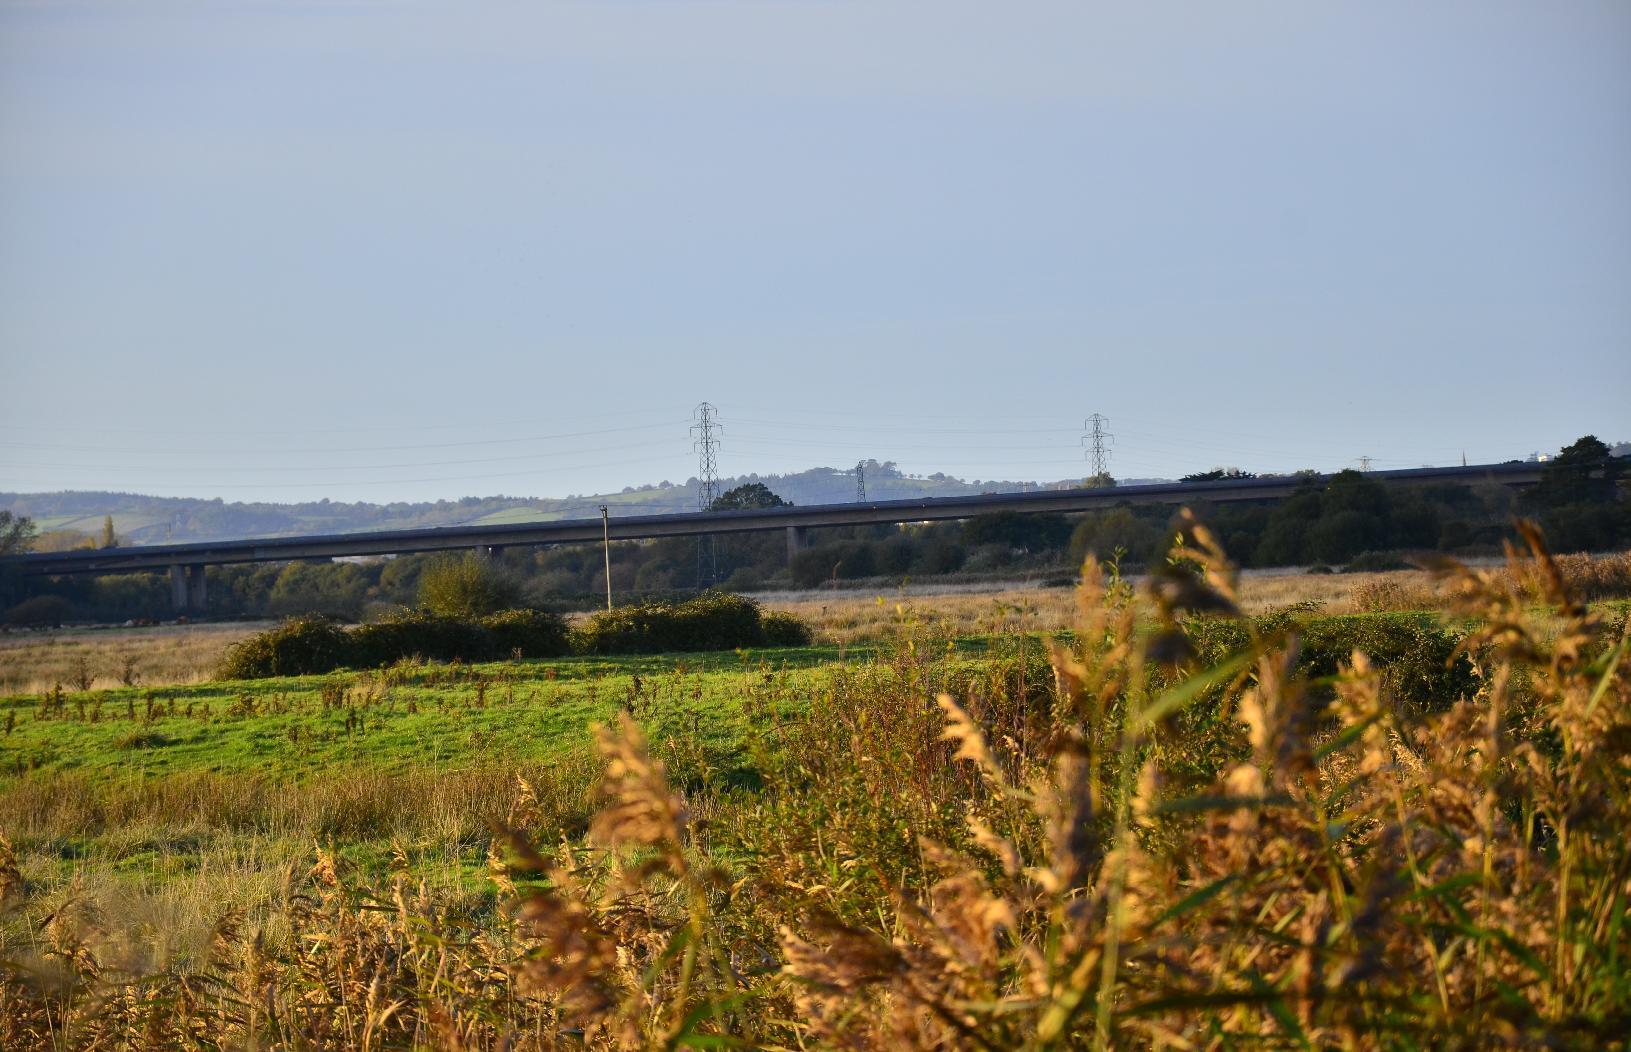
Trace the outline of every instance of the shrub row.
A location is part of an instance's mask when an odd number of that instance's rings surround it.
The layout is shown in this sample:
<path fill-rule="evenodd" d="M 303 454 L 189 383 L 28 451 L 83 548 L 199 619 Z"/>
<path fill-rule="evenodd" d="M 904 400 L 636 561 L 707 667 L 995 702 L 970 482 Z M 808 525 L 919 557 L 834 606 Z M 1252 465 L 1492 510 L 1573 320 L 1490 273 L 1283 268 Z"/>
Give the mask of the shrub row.
<path fill-rule="evenodd" d="M 801 646 L 811 642 L 810 632 L 803 622 L 789 614 L 763 611 L 755 601 L 739 595 L 713 592 L 679 603 L 650 602 L 613 609 L 594 615 L 577 633 L 577 648 L 584 653 L 615 654 L 719 650 L 750 646 Z"/>
<path fill-rule="evenodd" d="M 1469 659 L 1455 654 L 1461 637 L 1432 613 L 1370 613 L 1338 616 L 1292 616 L 1284 614 L 1258 619 L 1257 630 L 1270 634 L 1295 628 L 1300 640 L 1296 671 L 1313 679 L 1335 676 L 1342 665 L 1350 663 L 1355 649 L 1366 653 L 1396 696 L 1431 705 L 1447 706 L 1475 687 L 1475 675 Z M 1185 629 L 1197 649 L 1197 661 L 1209 666 L 1244 648 L 1248 642 L 1245 626 L 1238 621 L 1194 620 Z"/>
<path fill-rule="evenodd" d="M 513 657 L 538 658 L 561 656 L 571 651 L 569 629 L 560 615 L 534 610 L 508 610 L 477 619 L 443 617 L 423 611 L 409 611 L 348 631 L 327 618 L 297 617 L 233 645 L 217 674 L 222 678 L 241 679 L 325 673 L 341 667 L 380 667 L 409 657 L 469 662 Z"/>
<path fill-rule="evenodd" d="M 763 611 L 754 601 L 737 595 L 712 593 L 681 603 L 646 603 L 596 614 L 579 631 L 570 630 L 561 615 L 535 610 L 508 610 L 477 619 L 446 617 L 423 611 L 405 612 L 349 630 L 320 617 L 294 618 L 232 646 L 217 674 L 223 679 L 242 679 L 327 673 L 338 668 L 381 667 L 409 657 L 470 662 L 511 658 L 548 658 L 574 653 L 615 654 L 731 649 L 750 646 L 799 646 L 812 641 L 808 627 L 793 615 Z"/>

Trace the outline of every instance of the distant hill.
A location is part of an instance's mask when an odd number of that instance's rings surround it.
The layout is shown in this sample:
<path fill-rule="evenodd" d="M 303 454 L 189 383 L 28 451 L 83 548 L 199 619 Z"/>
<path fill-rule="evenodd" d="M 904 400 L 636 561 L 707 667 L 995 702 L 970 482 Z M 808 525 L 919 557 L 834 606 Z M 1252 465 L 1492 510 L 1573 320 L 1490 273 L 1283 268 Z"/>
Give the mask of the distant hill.
<path fill-rule="evenodd" d="M 96 536 L 110 514 L 121 543 L 134 545 L 210 541 L 385 529 L 527 522 L 597 516 L 600 504 L 608 505 L 614 514 L 653 514 L 696 510 L 699 484 L 694 477 L 681 484 L 666 483 L 627 488 L 618 493 L 546 498 L 495 496 L 421 503 L 317 502 L 282 504 L 162 497 L 116 492 L 0 493 L 0 508 L 31 518 L 40 531 L 70 531 Z M 900 473 L 893 463 L 871 462 L 866 467 L 866 491 L 869 501 L 957 496 L 986 492 L 1015 492 L 1029 488 L 1070 488 L 1078 479 L 1043 484 L 1012 481 L 968 481 L 940 474 L 913 477 Z M 785 475 L 746 475 L 720 480 L 721 492 L 749 482 L 760 482 L 785 499 L 800 505 L 849 502 L 855 499 L 855 479 L 852 470 L 820 467 Z M 1124 485 L 1165 480 L 1127 479 Z"/>

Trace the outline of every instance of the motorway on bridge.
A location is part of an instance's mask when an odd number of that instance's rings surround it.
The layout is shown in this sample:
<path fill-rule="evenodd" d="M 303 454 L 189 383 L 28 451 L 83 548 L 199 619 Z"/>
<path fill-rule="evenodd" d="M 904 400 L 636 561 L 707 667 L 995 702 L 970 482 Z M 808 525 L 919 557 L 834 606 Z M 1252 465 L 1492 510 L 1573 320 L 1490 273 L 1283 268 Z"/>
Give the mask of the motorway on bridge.
<path fill-rule="evenodd" d="M 1076 489 L 745 510 L 630 516 L 610 520 L 609 539 L 626 540 L 786 529 L 791 549 L 797 547 L 805 529 L 836 526 L 963 519 L 990 513 L 1078 513 L 1126 504 L 1228 503 L 1282 498 L 1308 482 L 1329 480 L 1330 475 L 1301 475 L 1089 489 Z M 602 540 L 602 520 L 596 518 L 485 526 L 444 527 L 39 553 L 9 557 L 2 564 L 30 575 L 108 574 L 168 570 L 178 582 L 185 568 L 191 586 L 202 591 L 202 567 L 216 565 L 594 542 Z M 1466 483 L 1488 480 L 1514 486 L 1530 485 L 1540 479 L 1541 465 L 1515 462 L 1506 464 L 1368 472 L 1366 478 L 1402 483 Z"/>

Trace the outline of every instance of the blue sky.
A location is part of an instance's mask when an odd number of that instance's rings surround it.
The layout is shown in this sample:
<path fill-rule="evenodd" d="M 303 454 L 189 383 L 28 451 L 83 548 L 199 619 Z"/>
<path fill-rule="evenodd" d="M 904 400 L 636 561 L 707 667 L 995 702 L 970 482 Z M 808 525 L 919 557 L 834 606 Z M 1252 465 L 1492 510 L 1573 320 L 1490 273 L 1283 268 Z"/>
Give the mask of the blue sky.
<path fill-rule="evenodd" d="M 894 459 L 907 471 L 1051 480 L 1082 475 L 1081 421 L 1095 411 L 1111 418 L 1118 477 L 1168 476 L 1225 464 L 1268 470 L 1500 460 L 1556 448 L 1586 432 L 1631 439 L 1631 5 L 1606 3 L 1183 4 L 780 2 L 81 4 L 0 4 L 0 489 L 106 488 L 233 499 L 428 499 L 490 493 L 565 495 L 695 474 L 688 419 L 699 400 L 720 406 L 727 475 Z"/>

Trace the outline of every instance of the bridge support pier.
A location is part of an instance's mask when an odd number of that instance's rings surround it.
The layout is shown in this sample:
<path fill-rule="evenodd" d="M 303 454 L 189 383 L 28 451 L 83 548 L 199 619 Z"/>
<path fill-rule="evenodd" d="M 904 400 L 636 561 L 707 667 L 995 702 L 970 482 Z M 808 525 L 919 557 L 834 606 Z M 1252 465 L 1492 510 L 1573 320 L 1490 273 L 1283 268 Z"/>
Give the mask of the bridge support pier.
<path fill-rule="evenodd" d="M 793 560 L 799 552 L 808 546 L 807 528 L 799 526 L 787 526 L 786 530 L 787 544 L 787 552 L 789 563 Z"/>
<path fill-rule="evenodd" d="M 206 567 L 200 563 L 187 568 L 187 598 L 189 607 L 195 612 L 201 613 L 205 611 L 207 607 Z"/>
<path fill-rule="evenodd" d="M 207 603 L 206 566 L 199 564 L 186 565 L 174 564 L 169 567 L 169 575 L 173 610 L 178 613 L 204 611 Z"/>

